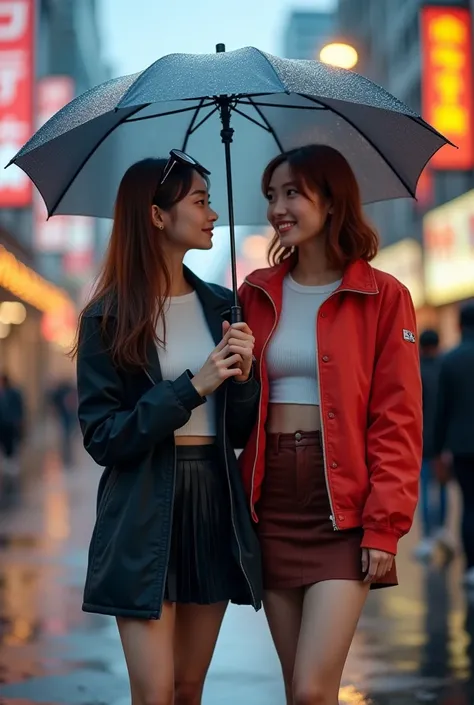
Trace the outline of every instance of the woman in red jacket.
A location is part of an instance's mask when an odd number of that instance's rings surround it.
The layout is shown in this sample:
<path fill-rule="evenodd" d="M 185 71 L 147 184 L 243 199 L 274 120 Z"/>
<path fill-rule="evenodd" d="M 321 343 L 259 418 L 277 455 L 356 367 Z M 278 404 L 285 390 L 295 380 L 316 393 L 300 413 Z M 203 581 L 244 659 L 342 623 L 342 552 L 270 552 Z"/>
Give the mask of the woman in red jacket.
<path fill-rule="evenodd" d="M 244 481 L 263 550 L 266 613 L 283 671 L 288 705 L 336 705 L 344 665 L 369 588 L 397 585 L 395 561 L 398 540 L 410 529 L 417 500 L 419 470 L 421 465 L 421 389 L 414 309 L 409 292 L 399 281 L 369 265 L 378 249 L 378 236 L 363 217 L 358 184 L 346 159 L 330 146 L 312 145 L 280 155 L 268 165 L 263 177 L 263 190 L 268 202 L 268 219 L 276 232 L 269 251 L 271 267 L 251 273 L 239 291 L 246 318 L 256 338 L 255 347 L 262 390 L 258 420 L 241 460 Z"/>

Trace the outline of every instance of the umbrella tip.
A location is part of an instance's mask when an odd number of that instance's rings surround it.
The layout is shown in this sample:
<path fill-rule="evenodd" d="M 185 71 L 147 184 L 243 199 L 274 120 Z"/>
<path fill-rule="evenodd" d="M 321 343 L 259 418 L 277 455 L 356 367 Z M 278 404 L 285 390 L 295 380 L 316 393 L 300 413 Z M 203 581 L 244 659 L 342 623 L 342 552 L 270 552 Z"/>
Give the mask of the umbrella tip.
<path fill-rule="evenodd" d="M 218 43 L 216 46 L 216 53 L 223 53 L 226 51 L 225 44 L 221 43 Z"/>

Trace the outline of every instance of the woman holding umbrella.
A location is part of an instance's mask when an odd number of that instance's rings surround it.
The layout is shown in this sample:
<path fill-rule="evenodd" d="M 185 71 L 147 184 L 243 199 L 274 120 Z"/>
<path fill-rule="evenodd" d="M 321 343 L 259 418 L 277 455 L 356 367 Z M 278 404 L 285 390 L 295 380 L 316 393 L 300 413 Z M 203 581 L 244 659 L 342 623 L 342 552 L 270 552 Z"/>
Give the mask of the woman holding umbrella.
<path fill-rule="evenodd" d="M 281 154 L 268 165 L 263 176 L 263 190 L 268 202 L 268 218 L 275 231 L 269 254 L 271 267 L 248 275 L 240 291 L 244 314 L 256 337 L 255 346 L 262 392 L 258 419 L 241 459 L 244 481 L 261 543 L 264 571 L 264 606 L 282 667 L 289 705 L 337 705 L 343 668 L 369 589 L 397 585 L 395 562 L 398 540 L 410 529 L 417 500 L 419 469 L 421 465 L 421 391 L 414 308 L 408 291 L 399 281 L 368 264 L 377 252 L 378 238 L 363 216 L 357 181 L 346 159 L 332 147 L 312 145 Z"/>
<path fill-rule="evenodd" d="M 86 450 L 99 465 L 106 466 L 99 484 L 96 523 L 91 541 L 83 610 L 116 616 L 130 678 L 133 705 L 197 705 L 228 601 L 260 607 L 261 594 L 260 556 L 233 449 L 244 446 L 258 409 L 259 386 L 252 374 L 253 335 L 247 325 L 227 322 L 233 297 L 227 289 L 204 283 L 183 265 L 183 257 L 189 249 L 211 249 L 216 214 L 209 204 L 208 171 L 186 154 L 173 150 L 168 160 L 147 159 L 130 166 L 119 186 L 110 246 L 93 298 L 81 315 L 77 349 L 79 416 Z"/>

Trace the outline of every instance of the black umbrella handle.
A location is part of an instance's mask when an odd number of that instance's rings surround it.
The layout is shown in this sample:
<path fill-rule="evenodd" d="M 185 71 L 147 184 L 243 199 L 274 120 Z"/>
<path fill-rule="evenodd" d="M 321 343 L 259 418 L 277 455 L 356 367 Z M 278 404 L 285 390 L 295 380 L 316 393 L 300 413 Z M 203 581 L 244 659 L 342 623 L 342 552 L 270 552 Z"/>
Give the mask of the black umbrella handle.
<path fill-rule="evenodd" d="M 236 305 L 238 306 L 232 306 L 231 309 L 231 324 L 243 322 L 242 321 L 243 319 L 242 314 L 242 310 L 241 306 Z"/>

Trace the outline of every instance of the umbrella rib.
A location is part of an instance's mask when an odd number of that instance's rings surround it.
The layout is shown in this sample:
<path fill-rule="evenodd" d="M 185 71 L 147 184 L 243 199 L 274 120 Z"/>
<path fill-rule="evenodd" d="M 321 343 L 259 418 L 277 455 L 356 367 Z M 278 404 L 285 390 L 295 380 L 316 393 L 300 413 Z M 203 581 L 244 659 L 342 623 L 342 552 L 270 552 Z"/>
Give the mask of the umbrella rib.
<path fill-rule="evenodd" d="M 361 135 L 377 153 L 404 186 L 411 197 L 416 198 L 416 194 L 403 177 L 397 172 L 396 168 L 392 165 L 374 142 L 352 121 L 339 111 L 331 106 L 326 106 L 327 109 L 333 112 L 345 121 Z M 311 101 L 316 100 L 301 93 L 301 95 Z"/>
<path fill-rule="evenodd" d="M 128 118 L 123 121 L 123 123 L 128 123 L 140 121 L 167 116 L 174 115 L 182 113 L 196 110 L 196 106 L 191 106 L 193 107 L 183 108 L 176 110 L 156 114 L 133 118 Z M 215 104 L 213 102 L 200 106 L 200 108 L 210 107 Z M 140 106 L 137 110 L 141 110 L 144 106 Z"/>
<path fill-rule="evenodd" d="M 107 138 L 118 126 L 125 121 L 121 120 L 120 121 L 107 130 L 103 136 L 98 141 L 81 162 L 78 168 L 74 172 L 73 176 L 69 180 L 67 184 L 63 189 L 51 209 L 47 208 L 48 212 L 48 219 L 52 216 L 59 205 L 61 201 L 72 184 L 87 162 Z M 133 111 L 137 112 L 144 106 L 140 106 Z"/>
<path fill-rule="evenodd" d="M 218 107 L 215 107 L 213 110 L 208 113 L 205 117 L 200 120 L 201 121 L 192 127 L 193 128 L 188 129 L 188 134 L 186 135 L 186 139 L 198 129 L 209 119 L 218 111 Z"/>
<path fill-rule="evenodd" d="M 253 101 L 250 96 L 249 99 L 254 108 L 266 125 L 268 130 L 273 137 L 278 147 L 282 153 L 285 151 L 274 129 L 265 115 L 258 105 Z"/>
<path fill-rule="evenodd" d="M 192 133 L 194 124 L 201 109 L 203 105 L 205 98 L 201 98 L 199 105 L 195 108 L 195 112 L 190 122 L 184 138 L 182 149 L 185 153 L 187 146 L 187 144 L 189 137 Z"/>
<path fill-rule="evenodd" d="M 231 108 L 233 112 L 237 113 L 249 121 L 268 132 L 272 132 L 271 128 L 269 128 L 267 124 L 262 124 L 256 120 L 234 106 Z"/>

